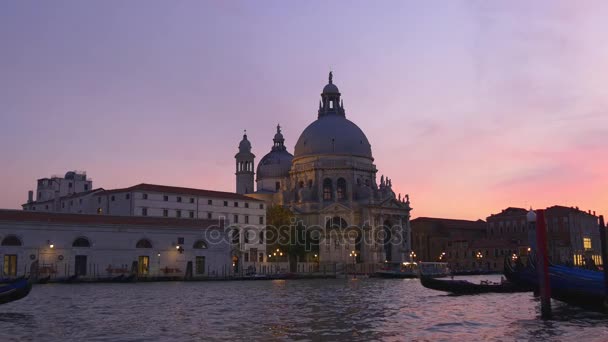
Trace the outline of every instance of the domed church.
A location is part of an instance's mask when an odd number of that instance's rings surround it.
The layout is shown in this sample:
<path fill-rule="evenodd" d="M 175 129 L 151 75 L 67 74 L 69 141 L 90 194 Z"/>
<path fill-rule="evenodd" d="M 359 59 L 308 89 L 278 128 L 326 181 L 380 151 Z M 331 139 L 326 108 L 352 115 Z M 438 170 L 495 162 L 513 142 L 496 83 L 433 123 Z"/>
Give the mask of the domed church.
<path fill-rule="evenodd" d="M 354 123 L 346 118 L 346 113 L 339 89 L 333 82 L 333 74 L 329 72 L 329 82 L 322 90 L 317 119 L 304 129 L 296 143 L 293 156 L 287 149 L 281 127 L 277 126 L 271 150 L 259 162 L 254 173 L 254 155 L 251 151 L 252 146 L 245 133 L 239 145 L 239 151 L 236 155 L 236 182 L 237 192 L 266 201 L 270 205 L 281 205 L 290 209 L 307 230 L 307 246 L 310 257 L 321 263 L 364 263 L 399 262 L 410 260 L 410 208 L 409 196 L 396 196 L 389 178 L 381 177 L 378 185 L 377 172 L 370 143 L 363 131 Z M 254 178 L 257 187 L 254 192 Z"/>

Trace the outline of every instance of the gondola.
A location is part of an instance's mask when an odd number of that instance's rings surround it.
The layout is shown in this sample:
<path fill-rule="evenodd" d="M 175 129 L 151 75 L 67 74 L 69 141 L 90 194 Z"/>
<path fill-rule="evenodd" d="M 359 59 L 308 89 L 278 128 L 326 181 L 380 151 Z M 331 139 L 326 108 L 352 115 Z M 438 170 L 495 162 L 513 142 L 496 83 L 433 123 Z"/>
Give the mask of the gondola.
<path fill-rule="evenodd" d="M 581 307 L 606 311 L 605 303 L 606 293 L 603 273 L 595 271 L 579 269 L 556 265 L 550 265 L 549 270 L 550 292 L 552 298 L 569 304 Z M 538 290 L 538 277 L 534 264 L 534 256 L 530 256 L 526 265 L 519 264 L 515 267 L 505 259 L 504 273 L 508 280 L 522 286 Z"/>
<path fill-rule="evenodd" d="M 420 278 L 421 283 L 424 287 L 435 290 L 447 292 L 458 295 L 464 295 L 488 293 L 504 293 L 525 292 L 529 290 L 521 287 L 516 284 L 509 282 L 496 283 L 483 281 L 478 284 L 465 280 L 455 280 L 439 279 L 421 275 Z"/>
<path fill-rule="evenodd" d="M 20 278 L 18 279 L 6 284 L 0 285 L 0 304 L 4 304 L 21 299 L 27 296 L 31 290 L 32 286 L 32 282 L 30 278 Z"/>

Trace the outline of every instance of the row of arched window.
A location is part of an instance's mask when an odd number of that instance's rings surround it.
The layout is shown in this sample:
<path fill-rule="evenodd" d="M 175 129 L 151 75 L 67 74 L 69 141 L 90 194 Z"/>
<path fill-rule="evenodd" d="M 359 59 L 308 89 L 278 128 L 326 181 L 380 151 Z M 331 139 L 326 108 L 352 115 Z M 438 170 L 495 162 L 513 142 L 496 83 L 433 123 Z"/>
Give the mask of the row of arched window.
<path fill-rule="evenodd" d="M 22 241 L 17 236 L 13 235 L 9 235 L 4 238 L 0 244 L 2 246 L 22 246 Z M 72 247 L 76 247 L 87 248 L 92 246 L 88 238 L 84 237 L 78 237 L 72 242 Z M 136 244 L 135 248 L 153 248 L 152 244 L 149 240 L 144 238 L 139 240 Z M 193 245 L 193 249 L 206 249 L 208 244 L 203 240 L 197 240 Z"/>

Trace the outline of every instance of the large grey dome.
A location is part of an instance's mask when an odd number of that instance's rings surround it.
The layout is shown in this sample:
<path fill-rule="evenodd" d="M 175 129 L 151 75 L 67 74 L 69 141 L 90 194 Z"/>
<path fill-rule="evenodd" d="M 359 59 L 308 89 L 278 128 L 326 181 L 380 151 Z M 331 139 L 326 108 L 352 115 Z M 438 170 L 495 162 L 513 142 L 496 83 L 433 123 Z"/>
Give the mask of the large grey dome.
<path fill-rule="evenodd" d="M 287 177 L 289 174 L 289 172 L 293 158 L 292 154 L 286 151 L 275 150 L 277 151 L 272 151 L 264 156 L 260 161 L 258 165 L 256 173 L 257 175 L 257 179 L 268 178 Z"/>
<path fill-rule="evenodd" d="M 324 154 L 337 154 L 358 156 L 373 159 L 371 150 L 371 146 L 367 138 L 361 129 L 357 125 L 340 115 L 323 115 L 307 127 L 300 136 L 296 144 L 294 153 L 296 158 L 304 156 Z"/>

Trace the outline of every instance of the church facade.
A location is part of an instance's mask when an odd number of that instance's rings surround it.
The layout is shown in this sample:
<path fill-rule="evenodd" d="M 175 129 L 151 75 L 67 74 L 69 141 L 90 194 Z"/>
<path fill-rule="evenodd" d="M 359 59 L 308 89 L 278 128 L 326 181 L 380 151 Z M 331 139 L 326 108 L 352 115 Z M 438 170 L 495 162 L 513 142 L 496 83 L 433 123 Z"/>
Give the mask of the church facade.
<path fill-rule="evenodd" d="M 375 264 L 385 262 L 403 262 L 411 259 L 410 235 L 411 237 L 409 194 L 402 198 L 393 191 L 391 180 L 382 176 L 377 183 L 377 171 L 372 154 L 371 145 L 363 131 L 354 123 L 347 119 L 341 94 L 330 72 L 329 82 L 323 89 L 316 120 L 304 129 L 296 143 L 293 156 L 288 151 L 279 125 L 274 137 L 271 151 L 262 158 L 254 171 L 255 156 L 251 151 L 251 143 L 245 134 L 239 145 L 239 150 L 236 156 L 236 188 L 238 193 L 266 201 L 268 205 L 280 205 L 292 211 L 301 227 L 306 230 L 307 261 L 315 261 L 321 263 L 358 263 Z"/>

